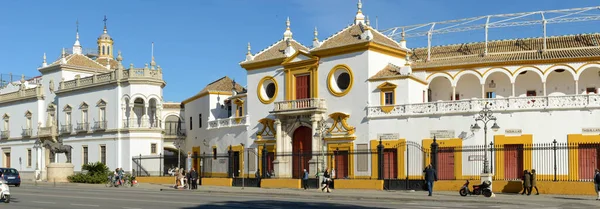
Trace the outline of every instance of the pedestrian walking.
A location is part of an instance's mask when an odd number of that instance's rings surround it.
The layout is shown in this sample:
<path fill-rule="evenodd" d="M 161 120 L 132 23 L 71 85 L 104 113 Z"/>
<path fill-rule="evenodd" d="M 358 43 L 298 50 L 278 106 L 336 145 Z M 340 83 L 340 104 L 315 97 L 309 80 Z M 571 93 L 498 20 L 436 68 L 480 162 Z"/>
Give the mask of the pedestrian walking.
<path fill-rule="evenodd" d="M 594 184 L 594 188 L 597 194 L 597 196 L 596 200 L 600 200 L 600 171 L 599 169 L 595 169 Z"/>
<path fill-rule="evenodd" d="M 428 190 L 428 196 L 432 196 L 434 181 L 436 181 L 438 180 L 436 171 L 432 166 L 430 163 L 425 169 L 423 172 L 424 172 L 425 177 L 424 177 L 426 181 Z"/>
<path fill-rule="evenodd" d="M 322 192 L 326 189 L 327 189 L 327 193 L 330 193 L 329 185 L 330 181 L 330 175 L 327 168 L 326 168 L 323 175 L 323 179 L 322 186 L 323 184 Z"/>
<path fill-rule="evenodd" d="M 534 169 L 533 168 L 530 175 L 531 175 L 530 179 L 531 177 L 531 184 L 530 193 L 531 193 L 533 188 L 537 189 L 536 190 L 536 195 L 539 195 L 539 191 L 536 185 L 537 178 L 536 174 L 536 170 Z"/>
<path fill-rule="evenodd" d="M 190 190 L 192 189 L 191 182 L 192 178 L 191 177 L 191 168 L 186 174 L 187 189 Z"/>
<path fill-rule="evenodd" d="M 307 170 L 305 168 L 304 170 L 304 174 L 302 179 L 303 185 L 304 190 L 308 189 L 308 180 L 309 174 Z"/>
<path fill-rule="evenodd" d="M 198 175 L 197 171 L 193 168 L 192 168 L 190 173 L 191 185 L 192 189 L 195 190 L 197 189 L 197 185 Z"/>
<path fill-rule="evenodd" d="M 528 170 L 524 170 L 524 173 L 522 178 L 523 182 L 523 192 L 520 194 L 524 195 L 526 192 L 528 196 L 531 194 L 531 175 Z"/>

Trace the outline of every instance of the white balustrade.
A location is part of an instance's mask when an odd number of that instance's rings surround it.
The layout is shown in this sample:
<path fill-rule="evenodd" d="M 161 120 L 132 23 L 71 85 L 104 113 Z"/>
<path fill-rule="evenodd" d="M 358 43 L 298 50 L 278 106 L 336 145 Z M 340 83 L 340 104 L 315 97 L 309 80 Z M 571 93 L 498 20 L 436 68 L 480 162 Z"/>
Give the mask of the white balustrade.
<path fill-rule="evenodd" d="M 404 116 L 427 115 L 431 115 L 451 113 L 462 113 L 477 112 L 481 110 L 486 103 L 490 103 L 490 108 L 495 111 L 511 111 L 555 109 L 567 109 L 590 108 L 600 108 L 600 95 L 592 94 L 587 95 L 576 95 L 554 96 L 520 97 L 502 98 L 480 99 L 476 99 L 452 101 L 445 101 L 425 103 L 394 105 L 390 111 L 383 111 L 391 106 L 369 106 L 367 113 L 369 118 Z"/>
<path fill-rule="evenodd" d="M 292 100 L 285 101 L 275 102 L 274 107 L 274 112 L 285 111 L 303 110 L 308 109 L 326 109 L 326 103 L 324 99 L 322 98 L 310 98 L 306 99 Z"/>
<path fill-rule="evenodd" d="M 247 115 L 243 117 L 237 117 L 225 118 L 208 121 L 208 125 L 207 129 L 225 128 L 228 127 L 245 126 L 249 125 L 248 123 L 249 119 L 248 121 L 249 116 Z"/>

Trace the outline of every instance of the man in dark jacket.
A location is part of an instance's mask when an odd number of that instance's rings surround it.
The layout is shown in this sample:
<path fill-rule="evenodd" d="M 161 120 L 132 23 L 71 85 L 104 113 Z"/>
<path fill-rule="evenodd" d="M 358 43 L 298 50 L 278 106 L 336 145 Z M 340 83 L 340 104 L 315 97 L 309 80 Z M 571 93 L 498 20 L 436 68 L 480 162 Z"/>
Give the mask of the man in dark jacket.
<path fill-rule="evenodd" d="M 190 174 L 191 185 L 191 189 L 197 189 L 197 185 L 198 175 L 197 170 L 196 172 L 194 168 L 192 168 Z"/>
<path fill-rule="evenodd" d="M 523 182 L 523 192 L 520 194 L 524 195 L 525 194 L 530 195 L 531 193 L 531 176 L 528 170 L 524 170 L 524 174 L 522 178 Z"/>
<path fill-rule="evenodd" d="M 427 166 L 424 171 L 423 170 L 425 176 L 425 180 L 427 184 L 428 192 L 428 196 L 432 196 L 434 181 L 438 181 L 436 169 L 432 168 L 432 166 L 431 164 Z"/>
<path fill-rule="evenodd" d="M 600 200 L 600 171 L 599 169 L 595 169 L 594 183 L 594 187 L 597 194 L 597 199 L 595 200 Z"/>
<path fill-rule="evenodd" d="M 307 170 L 306 169 L 302 170 L 304 171 L 302 181 L 304 190 L 308 189 L 308 182 L 309 174 Z"/>

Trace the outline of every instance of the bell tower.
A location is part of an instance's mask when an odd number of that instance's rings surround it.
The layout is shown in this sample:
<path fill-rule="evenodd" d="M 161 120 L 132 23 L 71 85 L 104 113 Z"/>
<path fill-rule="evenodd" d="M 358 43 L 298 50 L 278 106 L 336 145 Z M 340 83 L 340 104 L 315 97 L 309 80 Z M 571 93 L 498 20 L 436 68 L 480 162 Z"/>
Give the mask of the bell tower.
<path fill-rule="evenodd" d="M 114 59 L 113 58 L 113 40 L 107 32 L 107 19 L 105 15 L 104 18 L 104 29 L 102 34 L 101 34 L 97 40 L 98 48 L 98 58 Z"/>

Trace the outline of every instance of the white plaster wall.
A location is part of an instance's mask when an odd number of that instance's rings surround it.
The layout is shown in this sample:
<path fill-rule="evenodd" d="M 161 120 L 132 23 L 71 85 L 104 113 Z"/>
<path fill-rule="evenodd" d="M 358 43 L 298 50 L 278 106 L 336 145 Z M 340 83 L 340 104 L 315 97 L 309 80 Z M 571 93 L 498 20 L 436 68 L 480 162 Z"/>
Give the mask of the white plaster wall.
<path fill-rule="evenodd" d="M 429 87 L 431 90 L 431 94 L 432 102 L 441 101 L 451 101 L 452 89 L 451 81 L 444 77 L 437 77 L 430 81 Z"/>
<path fill-rule="evenodd" d="M 480 81 L 475 75 L 470 74 L 466 74 L 461 76 L 459 80 L 457 80 L 456 88 L 456 92 L 459 96 L 458 100 L 462 100 L 476 98 L 481 98 L 482 93 Z"/>
<path fill-rule="evenodd" d="M 409 85 L 407 80 L 389 80 L 385 81 L 376 81 L 370 82 L 370 84 L 371 88 L 369 93 L 370 97 L 373 101 L 368 104 L 377 106 L 380 105 L 385 105 L 381 103 L 381 92 L 377 87 L 382 84 L 387 82 L 390 83 L 397 85 L 395 95 L 395 100 L 396 98 L 395 104 L 403 104 L 408 102 L 409 97 L 407 96 L 410 92 L 408 87 Z"/>
<path fill-rule="evenodd" d="M 247 71 L 247 95 L 245 104 L 248 110 L 248 115 L 252 115 L 249 121 L 249 131 L 248 129 L 249 137 L 256 141 L 256 134 L 260 127 L 257 121 L 265 117 L 274 118 L 268 113 L 274 109 L 274 103 L 285 100 L 285 74 L 282 67 L 278 66 L 261 69 Z M 263 104 L 258 98 L 257 89 L 260 80 L 267 76 L 273 76 L 277 83 L 277 95 L 273 103 L 267 104 Z M 324 86 L 319 86 L 319 95 L 320 97 Z M 327 79 L 322 77 L 321 78 L 321 73 L 319 73 L 319 79 Z"/>
<path fill-rule="evenodd" d="M 83 164 L 83 145 L 88 147 L 88 163 L 101 162 L 101 157 L 100 146 L 105 144 L 106 148 L 106 165 L 113 171 L 117 166 L 117 159 L 116 150 L 117 146 L 116 139 L 116 135 L 113 131 L 113 133 L 106 133 L 86 134 L 67 136 L 62 137 L 64 144 L 73 146 L 72 155 L 72 162 L 75 171 L 80 171 Z M 64 163 L 66 160 L 64 154 L 58 154 L 58 162 Z M 123 167 L 128 171 L 130 170 Z"/>
<path fill-rule="evenodd" d="M 42 100 L 35 99 L 30 99 L 7 103 L 0 104 L 0 130 L 4 131 L 4 121 L 2 118 L 4 114 L 8 114 L 10 116 L 9 121 L 9 128 L 10 134 L 9 138 L 14 139 L 22 139 L 22 130 L 26 128 L 26 119 L 25 115 L 26 111 L 30 111 L 32 114 L 31 123 L 32 127 L 32 136 L 37 135 L 37 130 L 38 126 L 37 122 L 40 116 L 38 110 L 39 102 L 37 102 Z M 24 138 L 28 140 L 28 137 Z"/>
<path fill-rule="evenodd" d="M 186 148 L 183 150 L 191 150 L 195 142 L 200 136 L 201 140 L 206 133 L 206 129 L 208 126 L 208 122 L 211 116 L 209 107 L 210 105 L 209 96 L 204 96 L 197 99 L 186 104 L 185 105 L 184 115 L 183 119 L 185 122 L 185 127 L 186 133 Z M 199 128 L 198 120 L 199 114 L 202 114 L 202 128 Z M 190 131 L 190 125 L 191 124 L 192 128 Z M 189 121 L 191 117 L 192 122 Z"/>
<path fill-rule="evenodd" d="M 530 91 L 535 90 L 537 96 L 544 96 L 544 87 L 542 84 L 542 80 L 538 74 L 530 70 L 526 72 L 528 73 L 518 75 L 515 81 L 515 96 L 518 97 L 522 97 L 527 96 L 527 91 Z"/>
<path fill-rule="evenodd" d="M 576 93 L 575 86 L 575 79 L 571 73 L 567 71 L 560 72 L 553 71 L 548 75 L 546 82 L 546 88 L 548 96 L 556 96 L 571 95 Z"/>
<path fill-rule="evenodd" d="M 35 149 L 33 149 L 33 140 L 22 141 L 18 140 L 19 141 L 6 141 L 3 145 L 1 150 L 0 148 L 0 163 L 4 163 L 4 153 L 10 151 L 11 155 L 10 163 L 12 168 L 15 168 L 19 170 L 19 172 L 30 172 L 35 170 L 36 162 L 36 156 Z M 27 166 L 27 149 L 32 149 L 32 162 L 31 167 Z M 19 158 L 21 158 L 21 163 L 19 163 Z M 4 167 L 6 165 L 2 164 L 0 166 Z"/>
<path fill-rule="evenodd" d="M 404 79 L 407 81 L 409 88 L 408 96 L 408 100 L 407 103 L 422 103 L 427 102 L 427 87 L 425 84 L 409 79 Z M 403 97 L 403 95 L 395 95 L 398 97 Z M 397 103 L 400 104 L 402 103 Z"/>
<path fill-rule="evenodd" d="M 71 124 L 73 128 L 77 127 L 77 123 L 82 123 L 82 111 L 79 106 L 84 102 L 88 105 L 88 119 L 90 131 L 94 125 L 94 122 L 101 121 L 100 116 L 100 108 L 96 105 L 100 100 L 104 100 L 106 103 L 106 113 L 107 129 L 116 129 L 122 121 L 118 121 L 118 115 L 122 113 L 121 107 L 118 103 L 117 95 L 116 85 L 104 85 L 98 87 L 88 88 L 83 91 L 61 93 L 58 98 L 57 109 L 58 121 L 59 129 L 61 125 L 65 125 L 66 118 L 66 114 L 63 110 L 66 105 L 70 105 L 72 109 L 71 118 Z"/>
<path fill-rule="evenodd" d="M 598 88 L 600 88 L 600 76 L 599 71 L 600 73 L 600 68 L 594 67 L 590 67 L 588 68 L 581 69 L 579 70 L 583 70 L 581 75 L 580 75 L 578 83 L 579 87 L 579 93 L 581 94 L 585 94 L 587 88 L 596 88 L 598 92 Z"/>
<path fill-rule="evenodd" d="M 490 74 L 487 78 L 485 82 L 485 92 L 495 92 L 496 96 L 496 98 L 506 98 L 512 96 L 512 85 L 509 77 L 505 74 L 501 72 L 495 72 Z M 493 80 L 495 84 L 495 88 L 491 88 L 489 85 Z"/>

